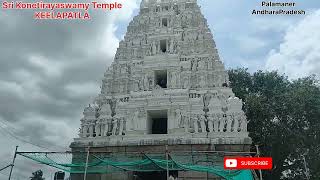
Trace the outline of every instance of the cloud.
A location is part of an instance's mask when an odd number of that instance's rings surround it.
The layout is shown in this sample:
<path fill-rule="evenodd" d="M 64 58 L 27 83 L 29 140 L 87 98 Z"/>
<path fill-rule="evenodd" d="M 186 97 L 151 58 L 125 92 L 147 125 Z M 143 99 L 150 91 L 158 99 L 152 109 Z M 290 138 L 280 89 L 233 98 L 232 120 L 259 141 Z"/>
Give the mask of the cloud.
<path fill-rule="evenodd" d="M 320 9 L 319 9 L 288 29 L 284 37 L 283 41 L 280 45 L 278 50 L 274 49 L 271 50 L 267 59 L 265 67 L 268 70 L 277 70 L 280 72 L 285 73 L 291 78 L 297 78 L 310 75 L 315 73 L 319 78 L 320 72 L 320 48 L 319 44 L 320 40 L 320 20 Z"/>
<path fill-rule="evenodd" d="M 69 84 L 65 87 L 70 97 L 89 97 L 93 95 L 93 94 L 97 94 L 98 90 L 99 84 L 91 83 L 80 83 L 78 84 Z"/>
<path fill-rule="evenodd" d="M 258 50 L 265 47 L 267 43 L 267 41 L 259 37 L 247 36 L 239 36 L 234 38 L 236 40 L 239 50 L 245 53 L 250 54 L 248 53 L 253 53 Z"/>

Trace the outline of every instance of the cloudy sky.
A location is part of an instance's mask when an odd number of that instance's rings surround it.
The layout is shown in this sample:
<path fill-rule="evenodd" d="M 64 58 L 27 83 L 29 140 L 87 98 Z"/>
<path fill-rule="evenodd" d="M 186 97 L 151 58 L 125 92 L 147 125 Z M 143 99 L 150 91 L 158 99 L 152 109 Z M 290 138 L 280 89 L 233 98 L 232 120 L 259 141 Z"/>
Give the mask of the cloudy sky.
<path fill-rule="evenodd" d="M 92 21 L 42 21 L 32 19 L 32 11 L 0 10 L 0 168 L 10 163 L 15 146 L 19 144 L 19 151 L 58 151 L 65 150 L 77 135 L 83 108 L 90 103 L 99 92 L 99 87 L 104 72 L 113 59 L 119 41 L 124 35 L 126 27 L 132 18 L 138 11 L 140 0 L 120 0 L 125 7 L 120 10 L 110 12 L 92 11 Z M 260 5 L 261 1 L 243 0 L 239 1 L 231 0 L 198 0 L 202 10 L 214 35 L 220 54 L 227 68 L 246 67 L 252 72 L 259 69 L 266 70 L 278 70 L 282 73 L 286 73 L 292 79 L 312 74 L 320 75 L 320 0 L 297 1 L 297 9 L 302 9 L 306 11 L 306 15 L 281 16 L 262 15 L 251 15 L 252 9 L 261 9 Z M 51 179 L 50 170 L 34 165 L 25 166 L 31 161 L 26 161 L 22 157 L 18 157 L 14 173 L 14 179 L 26 179 L 31 172 L 41 168 L 46 170 L 46 178 Z M 0 172 L 0 180 L 7 179 L 8 170 Z"/>

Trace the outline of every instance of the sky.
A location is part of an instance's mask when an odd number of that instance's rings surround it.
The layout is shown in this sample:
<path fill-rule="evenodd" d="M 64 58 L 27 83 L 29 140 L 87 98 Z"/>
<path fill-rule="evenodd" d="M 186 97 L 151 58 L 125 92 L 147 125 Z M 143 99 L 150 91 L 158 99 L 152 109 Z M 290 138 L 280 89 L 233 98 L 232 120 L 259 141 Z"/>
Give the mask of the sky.
<path fill-rule="evenodd" d="M 72 21 L 36 20 L 32 19 L 32 10 L 19 11 L 15 10 L 0 10 L 0 168 L 11 162 L 15 146 L 19 145 L 19 151 L 63 151 L 67 149 L 73 138 L 77 136 L 84 107 L 91 103 L 98 94 L 104 72 L 113 60 L 118 44 L 125 34 L 127 25 L 138 12 L 140 0 L 118 0 L 124 4 L 123 9 L 109 12 L 95 10 L 91 12 L 91 21 Z M 257 70 L 277 70 L 281 73 L 285 73 L 291 80 L 313 74 L 320 76 L 320 0 L 296 0 L 297 4 L 296 9 L 302 9 L 306 11 L 306 15 L 281 16 L 263 15 L 251 15 L 252 9 L 261 9 L 260 0 L 198 0 L 202 11 L 208 22 L 221 57 L 227 69 L 239 67 L 247 67 L 251 73 Z M 43 166 L 36 165 L 22 157 L 18 156 L 12 179 L 27 179 L 34 170 L 44 169 L 47 179 L 51 179 L 53 170 Z M 0 171 L 0 180 L 7 179 L 8 170 Z M 80 0 L 75 1 L 84 2 Z"/>

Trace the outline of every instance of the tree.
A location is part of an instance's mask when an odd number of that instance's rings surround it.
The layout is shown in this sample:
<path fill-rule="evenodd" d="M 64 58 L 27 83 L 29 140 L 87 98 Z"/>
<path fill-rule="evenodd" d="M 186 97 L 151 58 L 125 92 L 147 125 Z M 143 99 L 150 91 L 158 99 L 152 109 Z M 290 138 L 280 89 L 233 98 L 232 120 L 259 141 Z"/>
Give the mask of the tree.
<path fill-rule="evenodd" d="M 272 156 L 274 166 L 272 170 L 263 172 L 264 179 L 306 179 L 307 177 L 311 179 L 320 179 L 320 130 L 320 89 L 318 85 L 318 81 L 312 76 L 292 81 L 285 76 L 281 75 L 276 72 L 268 72 L 258 71 L 252 74 L 245 69 L 235 69 L 229 71 L 230 84 L 236 96 L 242 99 L 244 103 L 244 110 L 250 122 L 248 125 L 249 135 L 253 140 L 254 144 L 259 145 L 262 156 Z"/>
<path fill-rule="evenodd" d="M 29 178 L 32 180 L 44 180 L 46 179 L 42 177 L 43 175 L 43 174 L 42 170 L 38 170 L 32 173 L 32 177 Z"/>

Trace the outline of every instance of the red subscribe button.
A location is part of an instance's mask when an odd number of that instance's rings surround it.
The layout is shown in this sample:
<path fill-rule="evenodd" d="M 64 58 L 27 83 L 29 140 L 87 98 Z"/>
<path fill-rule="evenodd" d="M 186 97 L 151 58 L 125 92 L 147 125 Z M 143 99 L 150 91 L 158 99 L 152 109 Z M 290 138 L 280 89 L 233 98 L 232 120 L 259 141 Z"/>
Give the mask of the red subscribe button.
<path fill-rule="evenodd" d="M 272 169 L 272 158 L 270 157 L 259 157 L 261 158 L 255 157 L 225 157 L 224 160 L 224 168 L 227 169 L 261 169 L 268 170 Z"/>

